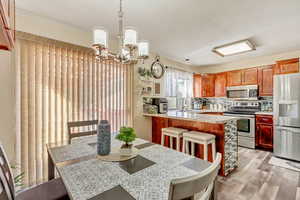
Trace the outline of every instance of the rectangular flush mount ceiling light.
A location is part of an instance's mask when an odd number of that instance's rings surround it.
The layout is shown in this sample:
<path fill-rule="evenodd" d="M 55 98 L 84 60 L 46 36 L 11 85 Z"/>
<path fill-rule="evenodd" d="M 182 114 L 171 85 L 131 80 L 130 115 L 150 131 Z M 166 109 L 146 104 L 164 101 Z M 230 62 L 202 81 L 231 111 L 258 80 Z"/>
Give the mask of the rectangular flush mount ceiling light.
<path fill-rule="evenodd" d="M 232 43 L 228 44 L 217 47 L 215 47 L 212 51 L 223 57 L 226 56 L 234 55 L 250 51 L 254 51 L 255 50 L 255 46 L 248 40 L 241 40 L 243 41 L 239 41 Z"/>

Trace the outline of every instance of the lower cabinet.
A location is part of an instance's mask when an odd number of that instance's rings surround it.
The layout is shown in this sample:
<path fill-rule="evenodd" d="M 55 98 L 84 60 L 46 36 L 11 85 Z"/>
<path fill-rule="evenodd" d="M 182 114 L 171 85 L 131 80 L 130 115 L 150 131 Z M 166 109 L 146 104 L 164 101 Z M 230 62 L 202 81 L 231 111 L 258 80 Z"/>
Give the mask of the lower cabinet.
<path fill-rule="evenodd" d="M 271 151 L 273 151 L 273 117 L 269 115 L 257 115 L 256 118 L 256 148 L 259 148 Z"/>
<path fill-rule="evenodd" d="M 152 118 L 152 142 L 157 144 L 161 144 L 162 128 L 164 128 L 168 127 L 168 120 L 167 118 L 153 117 Z"/>

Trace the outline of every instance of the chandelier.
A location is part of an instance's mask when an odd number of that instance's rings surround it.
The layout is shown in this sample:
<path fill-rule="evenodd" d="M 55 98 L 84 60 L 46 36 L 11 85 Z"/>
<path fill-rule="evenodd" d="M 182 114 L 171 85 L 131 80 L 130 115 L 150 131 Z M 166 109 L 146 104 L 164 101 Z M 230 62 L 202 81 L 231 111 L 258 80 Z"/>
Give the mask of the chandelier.
<path fill-rule="evenodd" d="M 93 47 L 95 50 L 96 58 L 103 60 L 114 60 L 118 62 L 127 63 L 137 63 L 138 59 L 144 60 L 149 57 L 149 43 L 146 41 L 141 41 L 138 43 L 137 31 L 131 27 L 124 29 L 124 19 L 123 21 L 124 16 L 122 4 L 122 0 L 120 0 L 120 9 L 118 13 L 119 21 L 119 31 L 118 35 L 119 43 L 119 49 L 117 53 L 109 52 L 107 42 L 108 38 L 108 34 L 106 30 L 102 28 L 95 28 L 93 32 Z"/>

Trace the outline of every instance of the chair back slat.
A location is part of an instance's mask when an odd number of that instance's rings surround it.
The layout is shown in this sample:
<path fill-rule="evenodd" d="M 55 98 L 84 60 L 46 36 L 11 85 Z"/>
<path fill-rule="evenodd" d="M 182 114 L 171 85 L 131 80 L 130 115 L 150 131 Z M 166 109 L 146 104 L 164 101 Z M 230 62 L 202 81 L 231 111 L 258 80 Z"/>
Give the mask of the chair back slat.
<path fill-rule="evenodd" d="M 1 194 L 0 193 L 0 198 L 1 196 L 2 195 L 5 200 L 4 196 L 7 196 L 8 199 L 14 199 L 14 194 L 15 190 L 14 185 L 14 181 L 9 163 L 3 147 L 1 143 L 0 145 L 0 175 L 1 187 L 3 190 L 3 194 Z M 4 193 L 5 193 L 7 194 L 4 195 Z"/>
<path fill-rule="evenodd" d="M 205 192 L 211 192 L 211 191 L 207 189 L 213 184 L 218 174 L 218 172 L 220 168 L 221 159 L 221 155 L 222 154 L 218 153 L 216 159 L 212 165 L 205 170 L 199 174 L 195 176 L 184 178 L 175 179 L 171 181 L 169 195 L 169 200 L 180 200 L 189 198 L 193 199 L 194 195 L 201 192 L 209 197 L 210 197 L 211 194 L 205 194 Z"/>
<path fill-rule="evenodd" d="M 3 175 L 1 169 L 0 171 L 0 199 L 3 200 L 13 200 L 12 197 L 11 193 L 10 192 L 9 187 L 6 180 L 5 179 Z"/>
<path fill-rule="evenodd" d="M 78 127 L 85 126 L 96 125 L 98 124 L 98 120 L 91 120 L 89 121 L 82 121 L 68 122 L 68 127 Z"/>
<path fill-rule="evenodd" d="M 98 120 L 92 120 L 88 121 L 83 121 L 69 122 L 67 123 L 68 127 L 69 141 L 69 143 L 71 143 L 71 139 L 76 137 L 87 136 L 97 134 L 97 130 Z M 76 129 L 76 131 L 73 131 L 73 129 Z"/>

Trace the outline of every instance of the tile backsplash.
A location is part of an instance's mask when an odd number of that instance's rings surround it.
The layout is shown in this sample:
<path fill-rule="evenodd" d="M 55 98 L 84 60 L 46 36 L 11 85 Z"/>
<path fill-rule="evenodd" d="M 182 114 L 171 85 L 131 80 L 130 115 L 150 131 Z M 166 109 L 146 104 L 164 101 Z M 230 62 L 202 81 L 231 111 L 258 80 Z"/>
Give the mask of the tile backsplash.
<path fill-rule="evenodd" d="M 264 98 L 260 100 L 261 107 L 261 111 L 267 111 L 272 112 L 273 110 L 273 98 L 271 97 L 262 97 Z"/>
<path fill-rule="evenodd" d="M 230 99 L 224 98 L 193 98 L 192 101 L 192 108 L 195 109 L 210 109 L 215 110 L 213 109 L 217 108 L 220 110 L 228 110 L 228 109 L 232 104 L 235 101 Z M 272 112 L 273 110 L 273 98 L 271 97 L 262 97 L 257 101 L 260 103 L 261 111 L 265 111 Z"/>

